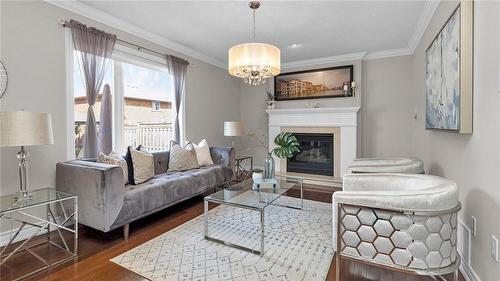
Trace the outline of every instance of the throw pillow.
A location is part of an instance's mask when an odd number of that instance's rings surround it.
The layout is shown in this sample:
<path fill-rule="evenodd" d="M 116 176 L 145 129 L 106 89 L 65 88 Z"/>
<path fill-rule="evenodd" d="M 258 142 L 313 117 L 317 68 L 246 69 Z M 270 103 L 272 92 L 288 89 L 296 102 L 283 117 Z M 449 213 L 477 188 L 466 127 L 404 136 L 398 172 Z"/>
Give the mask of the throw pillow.
<path fill-rule="evenodd" d="M 130 145 L 127 149 L 127 152 L 123 159 L 125 159 L 127 163 L 128 175 L 128 183 L 134 185 L 135 185 L 134 181 L 134 177 L 133 164 L 131 154 L 131 150 L 133 150 L 133 149 Z M 142 147 L 142 145 L 139 145 L 136 149 L 136 150 L 140 150 Z"/>
<path fill-rule="evenodd" d="M 170 151 L 168 172 L 178 171 L 182 171 L 200 168 L 196 157 L 196 153 L 194 147 L 192 143 L 188 143 L 185 147 L 182 147 L 174 141 L 171 141 L 170 147 Z"/>
<path fill-rule="evenodd" d="M 198 145 L 194 144 L 193 144 L 195 151 L 196 156 L 199 166 L 203 166 L 210 165 L 214 164 L 212 159 L 211 156 L 209 147 L 208 143 L 204 138 Z"/>
<path fill-rule="evenodd" d="M 134 184 L 139 184 L 145 182 L 154 177 L 154 159 L 152 154 L 148 152 L 143 149 L 139 150 L 131 149 L 131 156 L 133 164 L 134 178 Z"/>
<path fill-rule="evenodd" d="M 97 162 L 99 163 L 103 163 L 113 165 L 119 166 L 122 168 L 123 172 L 124 180 L 124 184 L 128 184 L 128 169 L 127 162 L 121 156 L 117 154 L 112 152 L 110 155 L 105 155 L 104 153 L 100 152 L 97 158 Z"/>

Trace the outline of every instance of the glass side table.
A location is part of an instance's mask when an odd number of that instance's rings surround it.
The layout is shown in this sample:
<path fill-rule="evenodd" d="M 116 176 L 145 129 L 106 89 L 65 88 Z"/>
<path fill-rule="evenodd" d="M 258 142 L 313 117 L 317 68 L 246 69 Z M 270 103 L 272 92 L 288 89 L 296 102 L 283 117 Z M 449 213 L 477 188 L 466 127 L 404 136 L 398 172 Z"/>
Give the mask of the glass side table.
<path fill-rule="evenodd" d="M 77 195 L 59 191 L 53 188 L 45 188 L 29 192 L 32 196 L 25 198 L 19 197 L 19 193 L 10 194 L 0 197 L 0 225 L 10 225 L 10 234 L 8 243 L 0 249 L 0 276 L 3 270 L 8 270 L 9 265 L 8 261 L 26 253 L 26 258 L 33 256 L 40 266 L 33 263 L 28 272 L 20 272 L 12 277 L 16 280 L 24 278 L 76 257 L 78 249 L 78 216 Z M 42 257 L 49 252 L 49 257 Z M 11 268 L 10 272 L 16 271 Z"/>

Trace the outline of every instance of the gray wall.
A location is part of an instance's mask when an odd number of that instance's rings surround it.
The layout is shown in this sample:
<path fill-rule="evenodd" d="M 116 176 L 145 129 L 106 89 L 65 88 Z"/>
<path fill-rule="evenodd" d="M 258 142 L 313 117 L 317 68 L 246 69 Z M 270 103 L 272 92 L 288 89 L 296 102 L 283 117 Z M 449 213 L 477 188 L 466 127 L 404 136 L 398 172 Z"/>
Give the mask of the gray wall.
<path fill-rule="evenodd" d="M 412 80 L 412 56 L 400 56 L 387 58 L 368 60 L 363 61 L 363 92 L 361 129 L 362 135 L 362 157 L 369 157 L 392 156 L 390 157 L 410 156 L 411 152 L 411 129 L 410 125 L 413 119 L 414 113 L 414 107 L 412 107 L 411 98 L 413 93 Z"/>
<path fill-rule="evenodd" d="M 475 216 L 478 221 L 477 237 L 472 237 L 472 265 L 482 281 L 490 281 L 499 280 L 500 272 L 500 264 L 490 258 L 490 236 L 493 234 L 500 239 L 500 186 L 500 76 L 500 2 L 475 1 L 474 42 L 474 131 L 472 135 L 462 135 L 451 133 L 425 130 L 425 50 L 456 7 L 458 2 L 442 1 L 417 48 L 413 58 L 413 78 L 414 82 L 413 103 L 418 107 L 419 119 L 412 122 L 412 150 L 414 155 L 423 158 L 427 172 L 449 178 L 459 183 L 460 201 L 464 205 L 459 218 L 471 227 L 471 216 Z"/>
<path fill-rule="evenodd" d="M 30 153 L 30 176 L 32 189 L 55 185 L 55 163 L 67 160 L 66 149 L 67 140 L 66 127 L 66 86 L 65 43 L 64 30 L 59 24 L 59 20 L 72 18 L 115 34 L 120 38 L 162 52 L 177 55 L 188 59 L 191 63 L 188 69 L 186 89 L 186 138 L 196 142 L 205 137 L 211 145 L 230 145 L 230 139 L 222 137 L 223 120 L 239 119 L 239 100 L 240 80 L 230 76 L 222 69 L 172 51 L 131 35 L 59 8 L 41 1 L 2 1 L 0 14 L 1 18 L 1 59 L 5 64 L 9 73 L 9 83 L 7 93 L 0 101 L 0 110 L 5 111 L 15 110 L 42 111 L 52 113 L 55 141 L 54 145 L 27 148 Z M 17 191 L 18 187 L 17 162 L 16 155 L 18 148 L 1 148 L 1 194 Z"/>

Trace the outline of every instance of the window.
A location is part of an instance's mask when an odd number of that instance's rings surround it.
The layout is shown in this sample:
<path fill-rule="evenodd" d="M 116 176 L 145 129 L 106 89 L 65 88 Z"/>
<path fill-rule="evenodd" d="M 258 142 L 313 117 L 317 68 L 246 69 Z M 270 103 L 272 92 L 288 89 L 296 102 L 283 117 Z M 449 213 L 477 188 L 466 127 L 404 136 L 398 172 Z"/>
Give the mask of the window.
<path fill-rule="evenodd" d="M 152 111 L 159 112 L 157 111 L 161 111 L 161 103 L 157 101 L 153 101 L 152 104 Z"/>
<path fill-rule="evenodd" d="M 137 55 L 129 57 L 118 51 L 118 55 L 114 57 L 102 84 L 110 84 L 113 103 L 113 143 L 114 151 L 118 153 L 125 153 L 127 146 L 135 147 L 140 144 L 150 151 L 167 150 L 174 135 L 172 124 L 173 117 L 172 106 L 172 97 L 170 85 L 170 78 L 165 67 L 159 66 L 146 59 L 138 59 Z M 73 61 L 74 123 L 74 150 L 76 158 L 81 158 L 83 154 L 83 136 L 85 128 L 88 105 L 86 97 L 84 84 L 76 56 L 74 54 Z M 99 93 L 94 109 L 97 122 L 99 122 L 101 102 L 102 95 Z"/>

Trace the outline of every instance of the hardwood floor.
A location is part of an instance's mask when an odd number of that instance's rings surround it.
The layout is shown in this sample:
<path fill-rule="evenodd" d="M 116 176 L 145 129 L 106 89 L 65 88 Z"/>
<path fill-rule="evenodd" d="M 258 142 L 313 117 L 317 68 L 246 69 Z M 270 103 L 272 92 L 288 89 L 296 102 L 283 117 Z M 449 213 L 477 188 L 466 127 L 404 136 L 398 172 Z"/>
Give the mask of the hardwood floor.
<path fill-rule="evenodd" d="M 103 233 L 84 226 L 80 226 L 79 245 L 79 254 L 78 258 L 60 265 L 50 270 L 45 271 L 33 276 L 27 280 L 76 280 L 111 281 L 116 280 L 137 281 L 146 279 L 132 272 L 109 261 L 110 259 L 131 249 L 184 223 L 198 216 L 203 214 L 203 201 L 201 196 L 189 200 L 130 224 L 130 239 L 124 242 L 121 228 L 107 233 Z M 342 268 L 343 274 L 341 281 L 360 281 L 364 280 L 399 281 L 419 281 L 434 280 L 430 278 L 404 274 L 400 272 L 387 270 L 356 262 L 343 261 Z M 24 271 L 29 270 L 34 266 L 33 260 L 21 255 L 0 268 L 0 280 L 9 280 L 21 275 Z M 304 192 L 304 198 L 324 202 L 331 202 L 331 193 L 307 188 Z M 333 260 L 327 277 L 327 281 L 340 281 L 335 279 L 335 260 Z M 38 249 L 55 257 L 59 254 L 52 249 Z M 295 196 L 298 192 L 292 191 L 290 195 Z M 459 280 L 464 281 L 461 275 Z"/>

